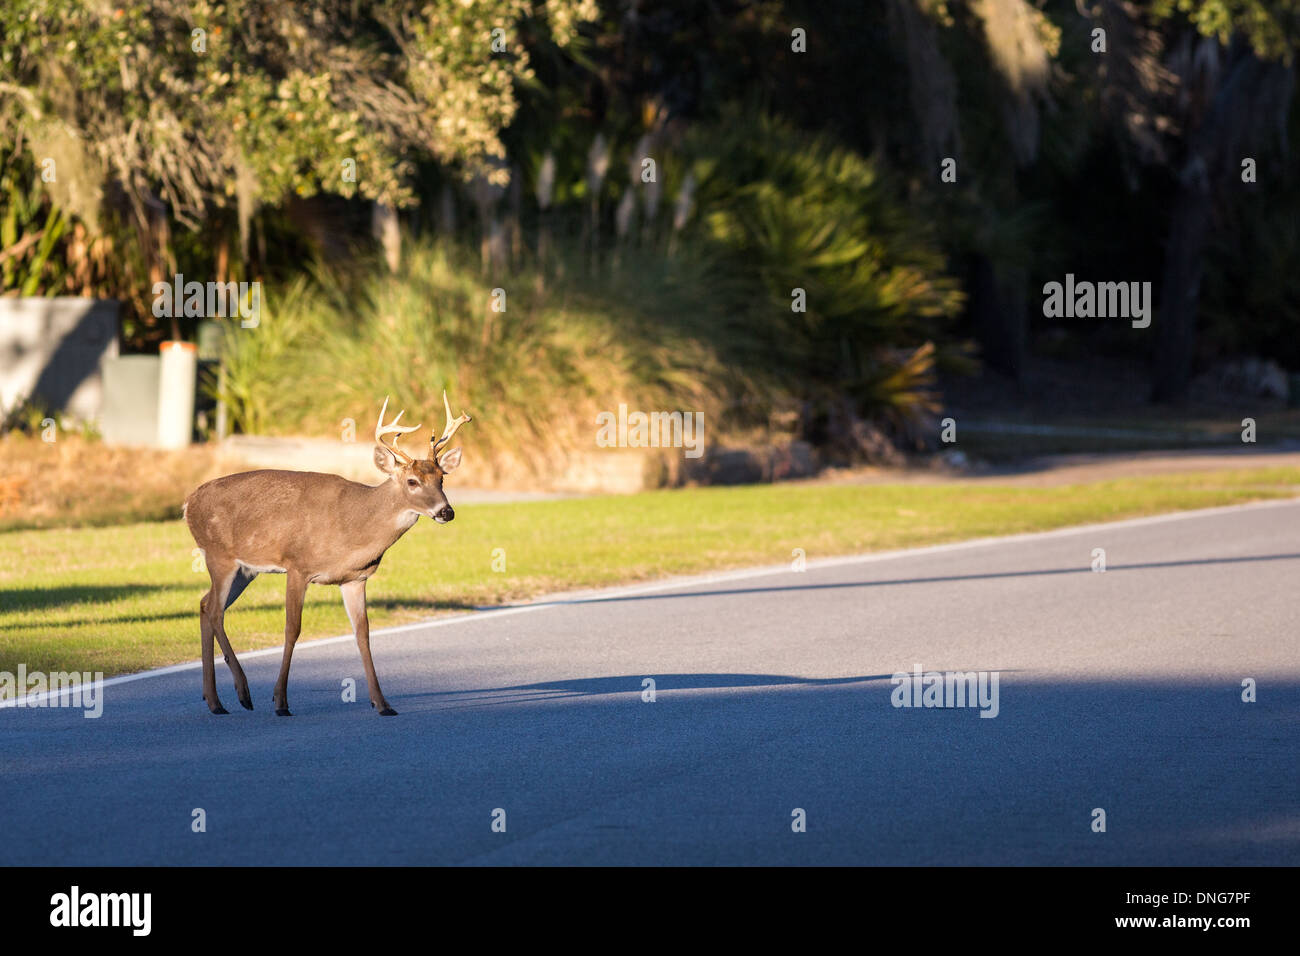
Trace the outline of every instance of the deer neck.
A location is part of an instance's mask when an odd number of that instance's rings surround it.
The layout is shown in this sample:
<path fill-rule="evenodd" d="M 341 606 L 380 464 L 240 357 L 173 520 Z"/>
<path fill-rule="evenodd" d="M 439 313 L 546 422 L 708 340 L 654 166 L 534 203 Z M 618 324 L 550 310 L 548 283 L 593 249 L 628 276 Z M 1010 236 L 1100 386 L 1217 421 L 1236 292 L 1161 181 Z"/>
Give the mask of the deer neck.
<path fill-rule="evenodd" d="M 419 512 L 411 508 L 398 483 L 391 478 L 377 486 L 367 486 L 363 494 L 366 499 L 366 506 L 362 511 L 368 535 L 383 550 L 387 549 L 415 524 L 419 516 Z"/>

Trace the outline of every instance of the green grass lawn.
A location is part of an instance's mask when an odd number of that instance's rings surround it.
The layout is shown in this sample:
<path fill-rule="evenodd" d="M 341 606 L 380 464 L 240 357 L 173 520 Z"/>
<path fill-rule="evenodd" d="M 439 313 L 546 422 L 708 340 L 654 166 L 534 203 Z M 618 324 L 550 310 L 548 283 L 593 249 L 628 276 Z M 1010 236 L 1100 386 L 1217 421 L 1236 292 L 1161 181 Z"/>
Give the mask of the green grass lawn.
<path fill-rule="evenodd" d="M 650 492 L 632 496 L 464 506 L 446 527 L 423 520 L 389 551 L 368 588 L 373 628 L 470 607 L 524 598 L 555 590 L 646 580 L 662 576 L 789 561 L 795 547 L 813 558 L 1063 527 L 1068 525 L 1300 494 L 1300 468 L 1213 471 L 1043 488 L 980 485 L 777 485 Z M 0 669 L 101 671 L 111 676 L 199 657 L 198 601 L 209 583 L 185 526 L 180 521 L 97 528 L 0 532 Z M 262 575 L 227 613 L 227 628 L 237 651 L 280 644 L 283 633 L 283 575 Z M 303 639 L 349 631 L 337 588 L 312 586 L 305 609 Z M 504 549 L 505 571 L 493 570 L 494 549 Z"/>

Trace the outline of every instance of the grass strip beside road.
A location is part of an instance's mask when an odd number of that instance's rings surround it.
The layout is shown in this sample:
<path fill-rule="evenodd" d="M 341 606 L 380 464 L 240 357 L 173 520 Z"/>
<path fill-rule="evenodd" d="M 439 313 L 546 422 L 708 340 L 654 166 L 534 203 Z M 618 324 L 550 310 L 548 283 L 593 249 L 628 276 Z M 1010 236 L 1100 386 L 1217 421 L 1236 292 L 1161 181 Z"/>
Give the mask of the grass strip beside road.
<path fill-rule="evenodd" d="M 1041 488 L 956 483 L 943 485 L 843 485 L 789 484 L 651 492 L 628 496 L 465 506 L 446 527 L 422 520 L 390 550 L 368 588 L 372 628 L 559 591 L 789 561 L 796 547 L 811 559 L 1059 528 L 1064 526 L 1300 495 L 1300 467 L 1209 471 Z M 183 522 L 171 521 L 97 528 L 0 532 L 0 671 L 101 671 L 108 676 L 197 659 L 199 652 L 198 602 L 209 581 Z M 282 644 L 284 577 L 261 574 L 227 614 L 227 629 L 237 652 Z M 350 631 L 337 587 L 311 586 L 304 611 L 303 640 Z"/>

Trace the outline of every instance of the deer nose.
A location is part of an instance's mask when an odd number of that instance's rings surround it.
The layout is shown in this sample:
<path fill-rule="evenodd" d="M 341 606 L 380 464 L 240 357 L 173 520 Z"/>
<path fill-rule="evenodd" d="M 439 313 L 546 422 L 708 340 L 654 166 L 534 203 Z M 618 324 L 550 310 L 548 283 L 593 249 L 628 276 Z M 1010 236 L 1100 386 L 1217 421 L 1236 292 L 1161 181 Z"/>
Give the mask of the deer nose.
<path fill-rule="evenodd" d="M 440 523 L 444 523 L 452 521 L 455 515 L 453 508 L 449 505 L 446 505 L 434 513 L 434 519 Z"/>

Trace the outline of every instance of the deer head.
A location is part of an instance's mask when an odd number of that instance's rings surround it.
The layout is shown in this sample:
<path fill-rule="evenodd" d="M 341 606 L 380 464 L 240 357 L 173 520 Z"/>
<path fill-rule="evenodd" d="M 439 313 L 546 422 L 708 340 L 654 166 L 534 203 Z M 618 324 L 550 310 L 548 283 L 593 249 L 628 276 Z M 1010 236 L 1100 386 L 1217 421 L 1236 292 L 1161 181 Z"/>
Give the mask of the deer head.
<path fill-rule="evenodd" d="M 461 448 L 446 450 L 453 436 L 462 425 L 472 420 L 468 413 L 454 418 L 444 389 L 444 405 L 446 413 L 446 425 L 440 438 L 431 438 L 429 458 L 415 460 L 397 447 L 401 435 L 417 430 L 420 426 L 403 426 L 399 424 L 403 410 L 390 423 L 384 424 L 388 398 L 384 402 L 375 431 L 374 463 L 379 470 L 391 478 L 408 503 L 410 511 L 429 516 L 439 524 L 454 520 L 454 512 L 442 489 L 443 477 L 461 465 L 462 453 Z M 386 438 L 392 435 L 391 444 Z"/>

